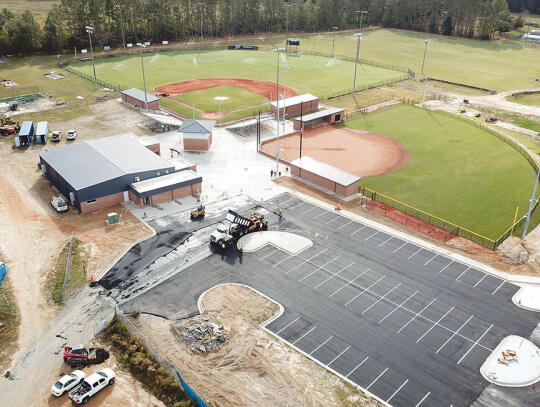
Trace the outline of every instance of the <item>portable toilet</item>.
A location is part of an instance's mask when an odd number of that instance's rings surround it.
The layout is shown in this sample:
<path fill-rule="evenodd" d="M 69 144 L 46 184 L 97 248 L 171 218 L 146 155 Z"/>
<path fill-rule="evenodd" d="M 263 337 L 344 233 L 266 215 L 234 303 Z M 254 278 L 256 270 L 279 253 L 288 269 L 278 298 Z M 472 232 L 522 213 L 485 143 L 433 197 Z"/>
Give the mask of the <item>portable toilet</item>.
<path fill-rule="evenodd" d="M 17 142 L 17 138 L 16 141 L 16 145 L 19 146 L 27 146 L 31 144 L 33 140 L 34 132 L 34 126 L 33 122 L 29 121 L 26 121 L 22 123 L 18 136 L 18 145 Z"/>
<path fill-rule="evenodd" d="M 35 140 L 36 144 L 47 144 L 49 130 L 48 126 L 48 122 L 44 121 L 42 121 L 37 123 L 35 134 Z"/>

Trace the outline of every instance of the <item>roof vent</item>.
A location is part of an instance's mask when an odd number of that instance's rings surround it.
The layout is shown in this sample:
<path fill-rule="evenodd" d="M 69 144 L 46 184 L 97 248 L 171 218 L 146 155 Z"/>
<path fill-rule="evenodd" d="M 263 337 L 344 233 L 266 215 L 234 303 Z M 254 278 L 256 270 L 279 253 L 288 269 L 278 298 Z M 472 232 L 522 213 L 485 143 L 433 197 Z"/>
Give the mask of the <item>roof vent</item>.
<path fill-rule="evenodd" d="M 135 182 L 139 182 L 140 181 L 140 177 L 136 176 L 138 177 L 135 177 Z"/>
<path fill-rule="evenodd" d="M 159 176 L 162 174 L 159 172 L 157 172 L 156 175 Z"/>

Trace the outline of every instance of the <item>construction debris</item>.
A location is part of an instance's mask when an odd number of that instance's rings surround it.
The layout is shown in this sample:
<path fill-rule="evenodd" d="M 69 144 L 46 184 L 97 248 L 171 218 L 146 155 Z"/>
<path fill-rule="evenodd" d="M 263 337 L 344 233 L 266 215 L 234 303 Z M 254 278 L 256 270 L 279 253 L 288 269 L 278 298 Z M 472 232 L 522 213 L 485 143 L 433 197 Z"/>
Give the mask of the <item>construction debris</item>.
<path fill-rule="evenodd" d="M 221 345 L 227 341 L 227 336 L 225 335 L 223 326 L 213 322 L 207 317 L 199 316 L 187 321 L 177 324 L 174 328 L 177 337 L 181 338 L 189 347 L 193 353 L 207 353 L 217 351 Z"/>

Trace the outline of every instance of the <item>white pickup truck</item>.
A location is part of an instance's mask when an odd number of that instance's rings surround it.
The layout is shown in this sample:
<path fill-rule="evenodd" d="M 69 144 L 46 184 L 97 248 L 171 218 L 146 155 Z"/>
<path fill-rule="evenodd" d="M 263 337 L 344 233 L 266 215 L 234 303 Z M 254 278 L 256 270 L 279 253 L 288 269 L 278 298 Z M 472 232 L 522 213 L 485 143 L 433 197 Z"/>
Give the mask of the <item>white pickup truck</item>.
<path fill-rule="evenodd" d="M 70 391 L 69 397 L 74 404 L 84 404 L 88 403 L 89 399 L 101 390 L 107 386 L 114 384 L 115 378 L 115 374 L 113 370 L 109 368 L 105 368 L 90 375 L 74 390 Z"/>

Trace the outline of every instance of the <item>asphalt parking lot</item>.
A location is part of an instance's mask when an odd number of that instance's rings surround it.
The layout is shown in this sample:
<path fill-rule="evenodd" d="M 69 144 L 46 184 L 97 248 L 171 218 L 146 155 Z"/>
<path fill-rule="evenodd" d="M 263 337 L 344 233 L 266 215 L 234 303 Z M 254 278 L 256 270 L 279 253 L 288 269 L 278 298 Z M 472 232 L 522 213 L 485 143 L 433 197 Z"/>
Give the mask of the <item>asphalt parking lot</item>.
<path fill-rule="evenodd" d="M 254 253 L 213 254 L 121 306 L 126 311 L 135 310 L 175 318 L 182 312 L 194 312 L 199 294 L 216 284 L 230 282 L 244 283 L 254 287 L 282 304 L 286 311 L 266 328 L 330 369 L 395 406 L 469 406 L 489 384 L 479 373 L 480 366 L 503 337 L 512 334 L 529 337 L 538 323 L 538 314 L 516 307 L 510 300 L 518 287 L 501 279 L 410 242 L 287 194 L 283 194 L 263 205 L 270 213 L 271 229 L 295 232 L 313 240 L 314 245 L 298 255 L 290 255 L 270 245 Z M 283 220 L 271 213 L 278 208 L 283 208 Z"/>

